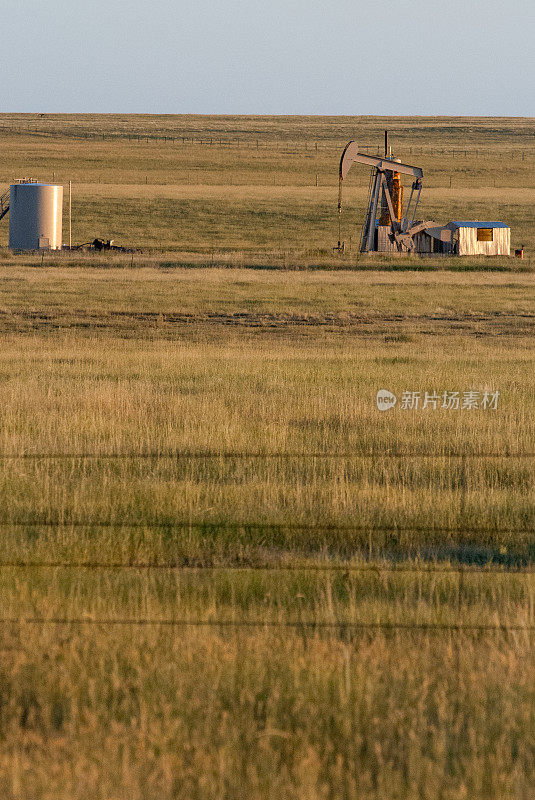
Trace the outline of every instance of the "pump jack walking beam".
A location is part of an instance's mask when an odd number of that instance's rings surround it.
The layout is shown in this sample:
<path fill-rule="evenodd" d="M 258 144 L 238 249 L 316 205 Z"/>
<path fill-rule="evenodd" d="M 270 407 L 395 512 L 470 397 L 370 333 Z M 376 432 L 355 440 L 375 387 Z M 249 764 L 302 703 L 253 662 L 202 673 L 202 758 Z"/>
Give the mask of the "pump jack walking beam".
<path fill-rule="evenodd" d="M 381 171 L 389 170 L 411 175 L 420 180 L 423 178 L 423 172 L 421 168 L 401 163 L 388 158 L 372 156 L 359 152 L 357 142 L 351 140 L 346 146 L 342 154 L 339 171 L 340 179 L 343 180 L 346 176 L 352 164 L 356 162 L 364 164 L 376 168 Z"/>

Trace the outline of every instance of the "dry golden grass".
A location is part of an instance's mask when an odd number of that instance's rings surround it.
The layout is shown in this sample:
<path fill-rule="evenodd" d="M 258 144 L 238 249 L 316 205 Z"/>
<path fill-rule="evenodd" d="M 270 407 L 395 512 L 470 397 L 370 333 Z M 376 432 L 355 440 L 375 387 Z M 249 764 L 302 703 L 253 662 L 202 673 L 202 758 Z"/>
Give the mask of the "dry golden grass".
<path fill-rule="evenodd" d="M 295 155 L 296 120 L 93 118 L 33 118 L 23 135 L 1 130 L 4 162 L 42 177 L 54 159 L 58 180 L 78 179 L 76 231 L 82 238 L 102 223 L 143 247 L 158 242 L 157 227 L 170 250 L 122 255 L 55 254 L 3 256 L 0 268 L 0 576 L 0 795 L 8 800 L 148 800 L 267 799 L 310 800 L 530 800 L 534 792 L 534 493 L 535 389 L 533 361 L 534 280 L 530 262 L 469 262 L 368 259 L 365 271 L 284 270 L 289 267 L 354 265 L 354 258 L 331 259 L 331 186 L 307 186 L 313 169 L 328 177 L 355 120 L 303 120 L 302 131 L 321 146 Z M 500 150 L 526 146 L 529 121 L 422 121 L 419 146 L 428 165 L 436 162 L 431 147 L 465 144 L 470 156 L 450 156 L 464 187 L 457 191 L 432 171 L 428 201 L 438 213 L 467 207 L 503 209 L 527 232 L 532 194 L 515 162 L 499 158 Z M 376 411 L 377 389 L 396 391 L 499 390 L 497 411 Z M 247 136 L 248 148 L 127 140 L 134 133 L 207 136 Z M 464 174 L 484 129 L 499 183 L 481 193 L 486 170 Z M 278 270 L 179 268 L 179 264 L 273 266 Z M 410 148 L 414 121 L 399 121 L 397 135 Z M 358 120 L 370 139 L 379 135 L 383 120 Z M 355 213 L 363 195 L 357 174 L 350 195 Z M 76 139 L 99 130 L 120 140 Z M 154 211 L 140 229 L 140 202 Z"/>
<path fill-rule="evenodd" d="M 21 642 L 13 640 L 19 655 L 0 655 L 3 698 L 1 784 L 4 797 L 91 798 L 95 800 L 245 798 L 319 799 L 408 798 L 415 800 L 474 798 L 530 798 L 533 792 L 532 749 L 534 667 L 526 637 L 448 637 L 395 635 L 349 638 L 296 635 L 283 631 L 236 632 L 102 629 L 87 625 L 60 634 L 52 625 L 38 631 L 23 629 Z"/>

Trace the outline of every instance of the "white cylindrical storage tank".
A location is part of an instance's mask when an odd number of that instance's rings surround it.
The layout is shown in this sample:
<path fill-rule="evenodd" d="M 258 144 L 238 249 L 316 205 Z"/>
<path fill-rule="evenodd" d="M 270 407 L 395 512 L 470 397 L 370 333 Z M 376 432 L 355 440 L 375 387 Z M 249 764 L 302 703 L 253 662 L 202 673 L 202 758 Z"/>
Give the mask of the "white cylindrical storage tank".
<path fill-rule="evenodd" d="M 28 250 L 41 249 L 62 249 L 63 186 L 38 183 L 18 183 L 10 186 L 9 231 L 9 247 L 13 249 Z"/>

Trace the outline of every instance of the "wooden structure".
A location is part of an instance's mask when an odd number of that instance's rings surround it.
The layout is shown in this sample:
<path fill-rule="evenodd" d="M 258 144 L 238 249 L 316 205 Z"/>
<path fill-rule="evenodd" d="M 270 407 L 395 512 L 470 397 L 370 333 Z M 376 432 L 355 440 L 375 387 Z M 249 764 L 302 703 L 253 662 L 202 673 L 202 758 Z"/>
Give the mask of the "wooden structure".
<path fill-rule="evenodd" d="M 510 255 L 510 228 L 502 222 L 491 221 L 452 221 L 443 226 L 429 227 L 415 235 L 415 252 L 426 254 L 477 255 Z"/>
<path fill-rule="evenodd" d="M 451 221 L 444 228 L 451 230 L 451 253 L 458 255 L 510 255 L 510 227 L 501 222 L 491 221 Z"/>

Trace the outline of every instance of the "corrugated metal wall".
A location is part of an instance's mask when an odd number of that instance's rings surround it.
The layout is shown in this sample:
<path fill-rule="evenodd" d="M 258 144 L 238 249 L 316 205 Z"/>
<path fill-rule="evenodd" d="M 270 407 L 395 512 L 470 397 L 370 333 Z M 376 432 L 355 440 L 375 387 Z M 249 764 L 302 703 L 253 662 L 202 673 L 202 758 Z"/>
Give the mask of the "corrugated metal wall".
<path fill-rule="evenodd" d="M 459 255 L 510 255 L 510 228 L 493 228 L 493 242 L 477 241 L 477 228 L 459 228 Z"/>

